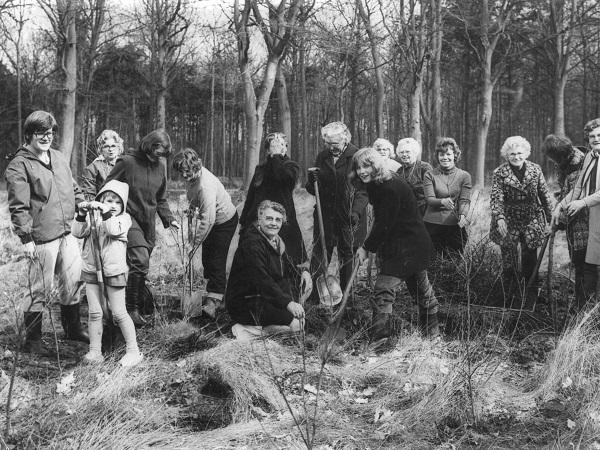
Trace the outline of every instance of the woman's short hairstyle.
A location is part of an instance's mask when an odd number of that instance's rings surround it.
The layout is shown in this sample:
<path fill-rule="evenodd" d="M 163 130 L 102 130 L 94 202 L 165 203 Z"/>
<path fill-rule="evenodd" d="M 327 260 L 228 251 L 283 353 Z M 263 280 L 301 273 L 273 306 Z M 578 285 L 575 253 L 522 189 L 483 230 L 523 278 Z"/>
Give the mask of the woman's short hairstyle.
<path fill-rule="evenodd" d="M 359 149 L 353 156 L 352 170 L 352 179 L 359 179 L 357 172 L 359 166 L 369 166 L 373 168 L 373 180 L 376 184 L 380 184 L 392 178 L 392 172 L 387 167 L 386 162 L 377 150 L 370 147 Z"/>
<path fill-rule="evenodd" d="M 522 148 L 524 151 L 524 159 L 528 158 L 531 152 L 531 146 L 529 142 L 523 137 L 519 136 L 511 136 L 506 139 L 500 151 L 502 157 L 506 159 L 509 152 L 511 150 L 518 147 Z"/>
<path fill-rule="evenodd" d="M 321 132 L 322 138 L 327 142 L 331 138 L 338 136 L 345 138 L 346 142 L 350 142 L 351 138 L 351 134 L 349 130 L 345 124 L 341 122 L 332 122 L 322 127 Z"/>
<path fill-rule="evenodd" d="M 38 110 L 30 114 L 26 119 L 24 125 L 24 135 L 26 144 L 30 144 L 34 133 L 39 132 L 43 132 L 50 129 L 55 133 L 58 131 L 58 125 L 53 115 L 49 112 Z"/>
<path fill-rule="evenodd" d="M 287 224 L 287 216 L 286 211 L 284 206 L 277 202 L 269 200 L 263 200 L 259 205 L 257 211 L 257 217 L 262 216 L 266 210 L 270 208 L 279 213 L 283 215 L 283 224 Z"/>
<path fill-rule="evenodd" d="M 106 141 L 110 139 L 114 139 L 118 146 L 118 155 L 122 154 L 124 150 L 123 145 L 123 139 L 119 136 L 117 132 L 112 130 L 107 129 L 102 132 L 97 139 L 96 143 L 97 145 L 97 150 L 99 154 Z"/>
<path fill-rule="evenodd" d="M 569 138 L 550 134 L 545 139 L 541 148 L 542 152 L 560 166 L 568 162 L 574 153 L 574 149 L 571 141 Z"/>
<path fill-rule="evenodd" d="M 193 172 L 194 174 L 201 170 L 202 166 L 202 161 L 196 152 L 196 151 L 190 148 L 185 148 L 174 155 L 172 163 L 172 167 L 178 172 L 189 171 Z"/>
<path fill-rule="evenodd" d="M 139 146 L 139 150 L 148 155 L 155 156 L 155 146 L 158 144 L 162 145 L 166 152 L 166 156 L 170 155 L 172 151 L 170 137 L 164 130 L 160 129 L 151 132 L 143 138 L 140 142 Z"/>
<path fill-rule="evenodd" d="M 455 163 L 458 163 L 461 159 L 461 151 L 458 145 L 454 139 L 449 137 L 441 137 L 436 144 L 434 152 L 436 161 L 440 160 L 439 159 L 439 155 L 446 152 L 449 148 L 453 151 L 455 158 Z"/>
<path fill-rule="evenodd" d="M 406 148 L 410 150 L 413 156 L 417 159 L 421 156 L 422 152 L 422 148 L 420 144 L 416 139 L 412 138 L 404 138 L 399 141 L 396 150 L 397 155 L 401 150 Z"/>
<path fill-rule="evenodd" d="M 287 137 L 284 133 L 280 132 L 274 132 L 267 135 L 264 142 L 264 148 L 267 153 L 270 148 L 271 142 L 277 139 L 278 138 L 284 140 L 287 144 Z"/>
<path fill-rule="evenodd" d="M 600 118 L 596 118 L 588 122 L 584 127 L 583 132 L 584 140 L 587 146 L 589 143 L 589 133 L 596 128 L 600 127 Z"/>
<path fill-rule="evenodd" d="M 386 148 L 390 150 L 390 157 L 396 156 L 395 155 L 395 150 L 394 146 L 389 140 L 382 138 L 378 138 L 373 144 L 372 148 L 373 148 L 378 151 L 381 149 Z"/>

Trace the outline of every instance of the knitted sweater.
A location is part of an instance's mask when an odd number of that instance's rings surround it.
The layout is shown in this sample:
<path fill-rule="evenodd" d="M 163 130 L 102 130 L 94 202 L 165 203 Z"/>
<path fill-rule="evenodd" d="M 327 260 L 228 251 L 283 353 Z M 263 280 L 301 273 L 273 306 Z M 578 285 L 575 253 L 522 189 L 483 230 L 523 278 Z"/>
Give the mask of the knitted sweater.
<path fill-rule="evenodd" d="M 424 177 L 423 184 L 424 192 L 427 203 L 427 210 L 423 218 L 423 222 L 445 225 L 457 225 L 460 215 L 467 215 L 470 207 L 471 183 L 471 177 L 469 173 L 456 167 L 454 167 L 448 171 L 443 171 L 439 166 L 431 171 L 427 172 Z M 452 198 L 456 207 L 451 210 L 445 208 L 442 204 L 442 200 L 446 198 Z"/>

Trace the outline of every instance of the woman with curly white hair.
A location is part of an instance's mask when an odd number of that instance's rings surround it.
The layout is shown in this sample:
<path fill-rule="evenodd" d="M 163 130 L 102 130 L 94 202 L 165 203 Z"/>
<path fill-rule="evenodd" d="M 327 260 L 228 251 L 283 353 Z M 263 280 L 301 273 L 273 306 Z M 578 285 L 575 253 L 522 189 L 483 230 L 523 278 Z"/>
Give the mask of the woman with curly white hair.
<path fill-rule="evenodd" d="M 537 250 L 542 244 L 545 237 L 550 231 L 552 204 L 545 178 L 539 165 L 527 160 L 531 151 L 530 143 L 520 135 L 507 138 L 501 149 L 501 154 L 507 161 L 494 170 L 492 181 L 491 204 L 492 216 L 490 230 L 490 239 L 501 247 L 505 279 L 518 281 L 520 283 L 527 283 L 533 275 L 537 259 Z M 520 257 L 521 263 L 521 272 L 518 271 Z"/>
<path fill-rule="evenodd" d="M 391 142 L 386 139 L 382 138 L 378 138 L 373 144 L 372 148 L 379 152 L 385 161 L 386 166 L 389 171 L 394 172 L 398 171 L 401 167 L 400 163 L 394 159 L 396 155 L 394 146 Z"/>
<path fill-rule="evenodd" d="M 425 173 L 434 169 L 429 163 L 421 160 L 422 148 L 419 142 L 413 138 L 403 138 L 398 143 L 396 151 L 400 163 L 402 167 L 397 171 L 410 185 L 417 200 L 421 217 L 423 217 L 427 208 L 427 203 L 424 192 L 423 183 Z"/>
<path fill-rule="evenodd" d="M 117 159 L 123 152 L 123 140 L 115 131 L 107 129 L 101 133 L 96 142 L 98 156 L 84 170 L 82 177 L 82 189 L 87 201 L 93 201 L 114 166 Z"/>

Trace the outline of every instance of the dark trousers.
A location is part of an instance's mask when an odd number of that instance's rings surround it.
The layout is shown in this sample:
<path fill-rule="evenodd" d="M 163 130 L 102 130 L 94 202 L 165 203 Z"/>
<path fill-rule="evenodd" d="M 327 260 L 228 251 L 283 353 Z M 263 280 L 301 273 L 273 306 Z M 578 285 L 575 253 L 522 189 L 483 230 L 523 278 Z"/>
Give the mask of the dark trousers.
<path fill-rule="evenodd" d="M 537 248 L 531 249 L 527 246 L 522 238 L 519 251 L 518 245 L 506 246 L 501 247 L 503 266 L 505 278 L 515 280 L 522 284 L 523 282 L 527 284 L 531 278 L 535 269 L 538 255 Z M 536 276 L 532 286 L 535 290 L 539 284 L 539 272 Z M 519 258 L 521 269 L 519 273 Z"/>
<path fill-rule="evenodd" d="M 126 255 L 129 268 L 129 275 L 135 275 L 143 277 L 147 277 L 149 270 L 149 266 L 150 258 L 153 248 L 149 248 L 144 246 L 139 246 L 135 247 L 128 247 Z"/>
<path fill-rule="evenodd" d="M 262 298 L 258 296 L 254 296 L 246 299 L 243 309 L 237 310 L 229 310 L 230 315 L 234 322 L 244 325 L 256 325 L 260 326 L 279 325 L 290 325 L 294 319 L 292 313 L 285 308 L 278 308 Z"/>
<path fill-rule="evenodd" d="M 202 245 L 202 262 L 204 269 L 204 277 L 208 280 L 206 289 L 208 293 L 224 294 L 226 286 L 226 266 L 229 249 L 238 224 L 238 216 L 237 211 L 232 218 L 222 224 L 214 225 L 204 241 Z"/>
<path fill-rule="evenodd" d="M 424 223 L 438 255 L 451 252 L 462 252 L 467 242 L 467 233 L 465 229 L 460 227 L 457 225 L 446 225 L 424 222 Z"/>

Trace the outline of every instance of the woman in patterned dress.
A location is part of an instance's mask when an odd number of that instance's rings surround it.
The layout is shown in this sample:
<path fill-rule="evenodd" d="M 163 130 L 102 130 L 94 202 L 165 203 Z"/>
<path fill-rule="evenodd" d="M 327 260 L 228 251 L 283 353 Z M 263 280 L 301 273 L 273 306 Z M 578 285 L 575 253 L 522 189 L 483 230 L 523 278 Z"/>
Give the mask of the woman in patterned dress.
<path fill-rule="evenodd" d="M 507 161 L 494 170 L 492 181 L 491 206 L 492 214 L 490 233 L 490 239 L 501 247 L 505 280 L 516 280 L 520 283 L 527 283 L 533 274 L 537 260 L 537 250 L 543 243 L 545 237 L 550 231 L 551 212 L 553 206 L 545 179 L 540 166 L 527 160 L 531 151 L 530 143 L 520 135 L 507 138 L 501 149 L 501 154 Z M 519 258 L 521 263 L 521 269 L 519 272 Z"/>

